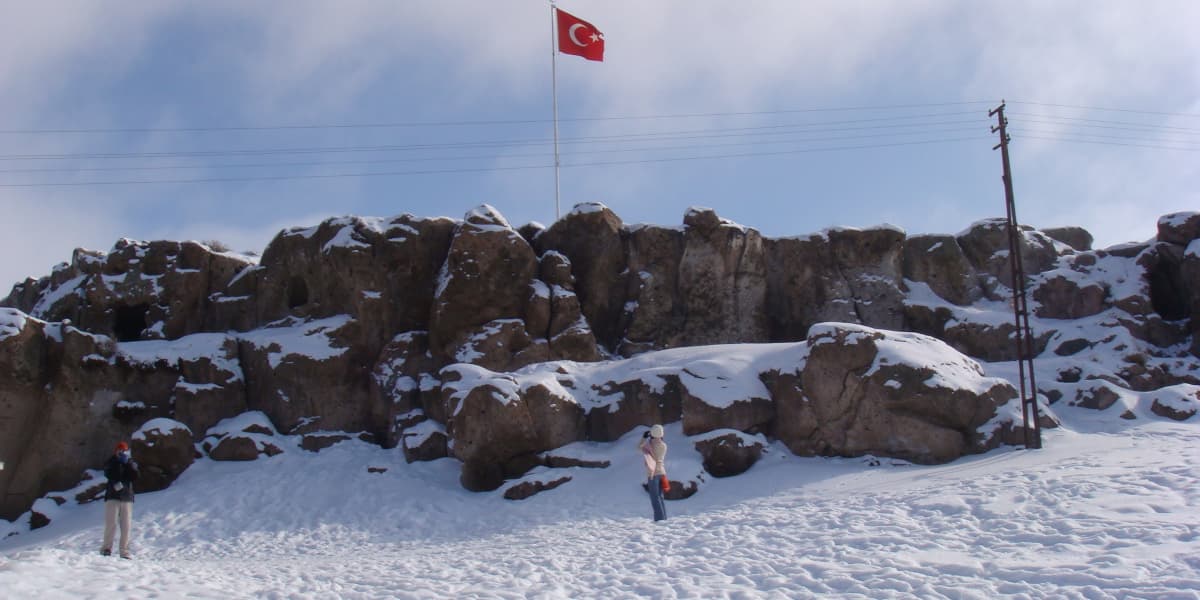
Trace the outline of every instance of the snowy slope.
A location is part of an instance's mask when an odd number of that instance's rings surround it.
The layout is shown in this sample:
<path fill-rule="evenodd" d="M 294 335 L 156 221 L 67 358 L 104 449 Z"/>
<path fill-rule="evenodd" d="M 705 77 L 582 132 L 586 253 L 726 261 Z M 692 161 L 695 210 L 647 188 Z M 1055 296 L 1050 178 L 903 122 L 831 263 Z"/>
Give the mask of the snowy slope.
<path fill-rule="evenodd" d="M 890 460 L 799 458 L 777 445 L 747 473 L 734 478 L 708 481 L 692 499 L 668 504 L 669 520 L 653 524 L 648 503 L 637 483 L 641 470 L 632 433 L 615 444 L 575 444 L 571 452 L 613 461 L 609 469 L 565 469 L 574 480 L 522 502 L 504 500 L 502 490 L 477 495 L 458 485 L 459 462 L 450 459 L 406 465 L 398 452 L 350 440 L 314 455 L 290 446 L 283 455 L 248 463 L 199 461 L 167 490 L 138 496 L 133 562 L 98 556 L 102 506 L 65 504 L 49 527 L 0 540 L 0 588 L 6 598 L 169 597 L 211 598 L 680 597 L 999 598 L 1200 598 L 1200 427 L 1195 421 L 1178 423 L 1157 417 L 1139 403 L 1136 421 L 1120 420 L 1118 407 L 1103 411 L 1056 406 L 1064 428 L 1045 431 L 1045 450 L 1002 449 L 941 466 L 909 465 Z M 698 467 L 699 459 L 676 424 L 667 428 L 672 475 Z M 385 473 L 368 473 L 367 467 L 387 467 Z"/>

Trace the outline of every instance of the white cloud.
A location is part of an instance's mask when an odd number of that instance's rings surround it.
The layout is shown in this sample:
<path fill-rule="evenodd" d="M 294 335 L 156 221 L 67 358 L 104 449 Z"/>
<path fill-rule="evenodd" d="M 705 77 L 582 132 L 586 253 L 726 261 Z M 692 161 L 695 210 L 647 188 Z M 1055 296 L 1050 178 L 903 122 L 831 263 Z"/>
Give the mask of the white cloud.
<path fill-rule="evenodd" d="M 550 8 L 541 2 L 445 0 L 251 3 L 221 0 L 199 4 L 80 2 L 19 6 L 1 20 L 0 129 L 58 126 L 263 124 L 548 118 L 549 114 Z M 1194 114 L 1200 110 L 1200 40 L 1192 31 L 1200 18 L 1200 3 L 1182 1 L 962 3 L 939 0 L 872 2 L 571 1 L 559 6 L 594 23 L 607 35 L 605 63 L 559 57 L 560 100 L 563 117 L 765 110 L 998 99 L 1141 107 Z M 458 216 L 481 201 L 495 204 L 515 223 L 552 216 L 552 174 L 544 170 L 438 177 L 222 185 L 0 190 L 0 205 L 22 235 L 1 241 L 2 281 L 44 273 L 79 244 L 110 244 L 120 235 L 220 239 L 239 249 L 260 250 L 277 228 L 349 212 Z M 701 162 L 564 170 L 564 213 L 577 201 L 605 201 L 626 220 L 678 224 L 687 205 L 706 204 L 759 228 L 799 226 L 864 225 L 891 220 L 911 231 L 955 232 L 976 218 L 1001 213 L 998 156 L 993 170 L 979 168 L 979 152 L 956 152 L 957 147 L 796 156 L 789 160 Z M 1160 212 L 1198 206 L 1196 153 L 1094 147 L 1025 139 L 1013 149 L 1021 217 L 1036 225 L 1078 224 L 1090 228 L 1101 245 L 1125 240 L 1133 222 L 1148 232 Z M 0 137 L 1 154 L 109 149 L 140 151 L 229 146 L 381 144 L 439 135 L 432 130 L 389 130 L 229 136 Z M 564 135 L 599 135 L 635 129 L 728 126 L 729 120 L 696 119 L 688 121 L 565 124 Z M 1154 123 L 1200 129 L 1196 119 L 1147 118 Z M 520 131 L 531 137 L 549 136 L 549 126 L 533 124 Z M 170 91 L 181 82 L 205 92 L 201 98 Z M 474 134 L 465 129 L 441 134 L 456 139 L 512 133 Z M 883 166 L 903 161 L 912 167 L 908 176 Z M 590 155 L 578 160 L 612 160 L 637 155 Z M 218 170 L 155 173 L 200 177 Z M 748 125 L 785 120 L 778 117 L 739 120 Z M 153 99 L 135 108 L 123 103 L 128 97 Z M 1039 112 L 1029 105 L 1009 105 L 1012 112 Z M 420 168 L 398 163 L 379 170 Z M 791 122 L 821 115 L 792 115 Z"/>
<path fill-rule="evenodd" d="M 4 224 L 0 244 L 0 297 L 7 296 L 12 285 L 21 282 L 27 277 L 39 278 L 49 274 L 54 265 L 71 260 L 73 250 L 77 247 L 106 250 L 122 235 L 120 223 L 105 212 L 100 205 L 81 210 L 75 203 L 49 199 L 42 195 L 32 196 L 0 189 L 0 219 Z"/>

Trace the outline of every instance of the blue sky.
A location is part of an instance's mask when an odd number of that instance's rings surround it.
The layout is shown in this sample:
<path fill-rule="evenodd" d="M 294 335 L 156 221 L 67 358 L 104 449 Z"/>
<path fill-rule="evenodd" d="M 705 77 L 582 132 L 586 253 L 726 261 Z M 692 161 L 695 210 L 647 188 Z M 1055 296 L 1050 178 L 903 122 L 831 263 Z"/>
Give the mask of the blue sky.
<path fill-rule="evenodd" d="M 558 6 L 596 25 L 607 37 L 603 64 L 561 55 L 558 61 L 561 132 L 563 147 L 563 164 L 626 162 L 562 170 L 562 211 L 581 201 L 603 201 L 626 221 L 677 225 L 688 206 L 706 206 L 770 236 L 802 235 L 833 226 L 899 225 L 911 233 L 955 233 L 980 218 L 1004 216 L 999 159 L 986 111 L 1006 97 L 1012 114 L 1014 177 L 1020 219 L 1037 227 L 1080 225 L 1092 231 L 1099 246 L 1152 237 L 1159 214 L 1200 208 L 1200 36 L 1200 2 L 1106 2 L 807 1 L 632 1 L 564 0 Z M 384 2 L 66 2 L 8 5 L 0 18 L 0 210 L 7 225 L 0 247 L 0 286 L 46 273 L 78 246 L 108 250 L 116 239 L 218 239 L 239 250 L 261 251 L 277 230 L 345 214 L 459 216 L 480 203 L 493 204 L 514 224 L 555 219 L 551 147 L 550 15 L 544 0 Z M 429 170 L 453 173 L 97 186 L 88 182 L 279 177 Z M 274 126 L 369 125 L 394 126 L 278 129 Z M 613 143 L 613 136 L 648 136 L 655 141 Z M 759 155 L 702 160 L 674 159 L 727 154 Z M 382 152 L 379 146 L 422 146 Z M 70 182 L 67 186 L 4 186 Z M 810 110 L 889 107 L 875 110 Z"/>

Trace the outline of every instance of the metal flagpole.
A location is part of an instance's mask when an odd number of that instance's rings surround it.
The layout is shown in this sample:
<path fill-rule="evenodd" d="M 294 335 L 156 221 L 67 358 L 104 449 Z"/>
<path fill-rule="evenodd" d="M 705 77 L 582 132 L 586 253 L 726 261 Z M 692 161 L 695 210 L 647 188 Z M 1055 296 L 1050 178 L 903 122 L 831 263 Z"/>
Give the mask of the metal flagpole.
<path fill-rule="evenodd" d="M 552 58 L 552 78 L 553 112 L 554 160 L 555 188 L 555 221 L 560 218 L 560 167 L 557 100 L 556 71 L 557 41 L 556 7 L 553 0 L 549 4 L 551 8 Z"/>

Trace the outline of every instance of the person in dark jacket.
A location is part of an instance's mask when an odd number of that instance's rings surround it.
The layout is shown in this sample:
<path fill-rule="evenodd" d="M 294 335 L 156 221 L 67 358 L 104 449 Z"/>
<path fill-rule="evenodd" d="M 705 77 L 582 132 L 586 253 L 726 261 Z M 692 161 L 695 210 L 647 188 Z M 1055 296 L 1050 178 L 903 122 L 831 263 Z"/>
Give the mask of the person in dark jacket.
<path fill-rule="evenodd" d="M 121 558 L 131 559 L 129 545 L 134 497 L 133 483 L 138 477 L 139 473 L 137 463 L 132 459 L 129 445 L 122 440 L 116 445 L 113 456 L 108 459 L 104 470 L 107 481 L 105 493 L 105 525 L 101 555 L 111 556 L 115 531 L 119 522 L 121 532 L 119 550 Z"/>

